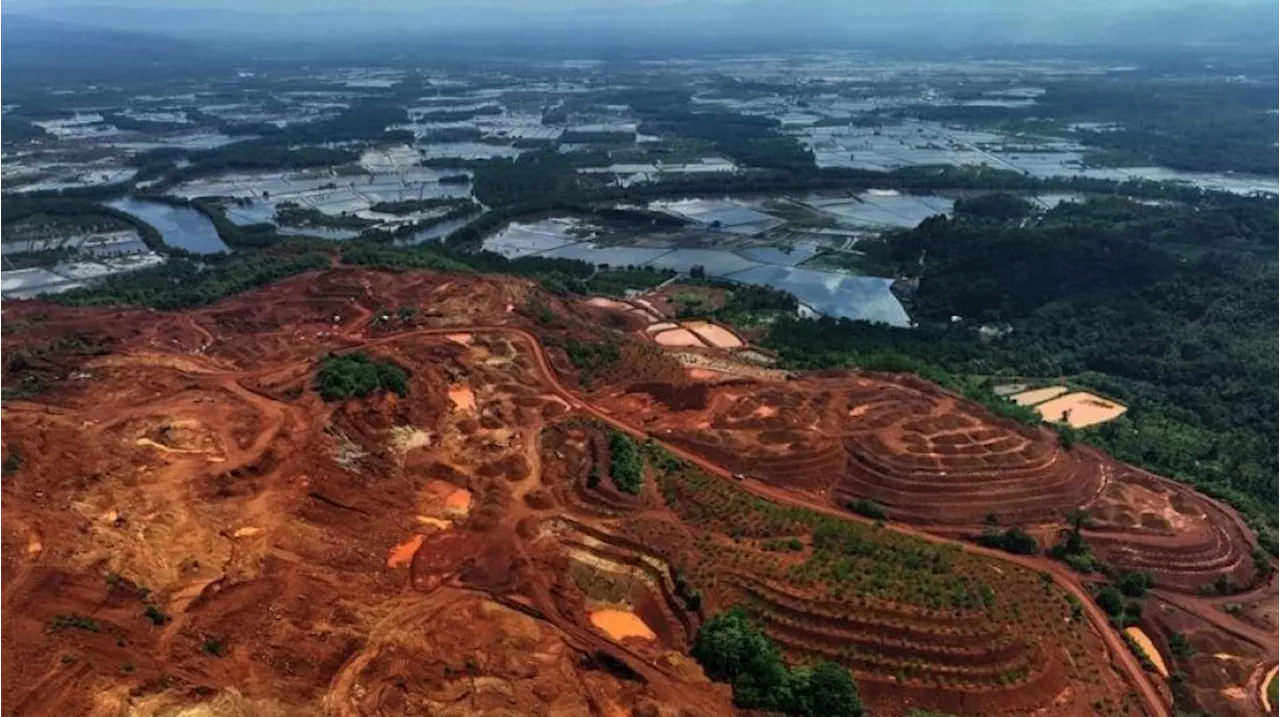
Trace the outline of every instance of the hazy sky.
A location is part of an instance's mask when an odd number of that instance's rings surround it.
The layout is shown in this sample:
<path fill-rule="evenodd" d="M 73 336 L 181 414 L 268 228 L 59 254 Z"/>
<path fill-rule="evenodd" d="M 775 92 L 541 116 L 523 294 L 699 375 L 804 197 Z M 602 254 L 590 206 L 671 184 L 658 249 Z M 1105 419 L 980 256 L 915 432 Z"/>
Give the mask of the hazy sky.
<path fill-rule="evenodd" d="M 1127 42 L 1138 39 L 1164 43 L 1199 34 L 1232 41 L 1241 25 L 1256 34 L 1275 22 L 1256 9 L 1223 12 L 1223 6 L 1269 5 L 1274 14 L 1276 0 L 2 0 L 5 13 L 29 13 L 46 19 L 101 27 L 213 39 L 253 36 L 283 38 L 332 38 L 381 35 L 445 35 L 510 33 L 530 37 L 557 32 L 559 37 L 600 40 L 604 35 L 627 37 L 791 38 L 839 40 L 957 42 Z M 1233 23 L 1236 30 L 1222 33 L 1216 26 Z"/>
<path fill-rule="evenodd" d="M 605 9 L 611 6 L 709 6 L 713 5 L 746 7 L 763 2 L 772 4 L 771 0 L 271 0 L 267 2 L 260 0 L 8 0 L 3 4 L 6 11 L 34 8 L 92 6 L 232 9 L 257 12 L 311 10 L 341 10 L 356 9 L 366 12 L 391 11 L 421 11 L 433 8 L 464 7 L 468 8 L 487 7 L 521 10 L 589 8 Z M 1072 8 L 1093 5 L 1114 9 L 1157 7 L 1176 7 L 1196 4 L 1204 0 L 1038 0 L 1033 4 L 1041 9 Z M 1026 9 L 1027 0 L 931 0 L 928 5 L 951 10 L 962 9 L 967 5 L 979 5 L 987 9 L 1000 7 Z M 842 5 L 855 6 L 859 9 L 890 9 L 903 5 L 901 1 L 879 0 L 835 0 Z M 790 0 L 787 4 L 798 9 L 808 6 L 831 6 L 833 0 Z M 1215 0 L 1215 4 L 1246 4 L 1251 0 Z"/>

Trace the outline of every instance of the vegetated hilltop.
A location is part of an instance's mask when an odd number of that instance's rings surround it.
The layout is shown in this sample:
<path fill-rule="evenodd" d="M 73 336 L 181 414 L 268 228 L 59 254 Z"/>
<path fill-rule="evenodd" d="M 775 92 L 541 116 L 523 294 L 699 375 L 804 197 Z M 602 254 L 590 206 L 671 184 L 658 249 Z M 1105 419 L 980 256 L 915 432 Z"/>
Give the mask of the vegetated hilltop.
<path fill-rule="evenodd" d="M 206 701 L 216 713 L 269 710 L 303 715 L 332 704 L 360 711 L 413 712 L 446 705 L 463 712 L 607 709 L 729 715 L 734 700 L 802 714 L 829 697 L 847 715 L 863 700 L 879 714 L 904 714 L 913 707 L 991 714 L 1087 714 L 1142 709 L 1127 677 L 1104 661 L 1103 638 L 1072 593 L 1030 569 L 853 519 L 819 502 L 773 503 L 692 454 L 683 459 L 602 411 L 578 389 L 567 345 L 612 337 L 629 372 L 648 385 L 690 382 L 669 354 L 589 325 L 592 309 L 543 294 L 526 281 L 473 275 L 340 269 L 304 275 L 193 311 L 165 313 L 24 303 L 11 307 L 8 348 L 26 357 L 5 374 L 36 372 L 48 379 L 44 391 L 5 403 L 4 551 L 6 699 L 24 714 L 83 713 L 133 702 L 155 710 Z M 711 685 L 689 655 L 704 621 L 732 605 L 743 605 L 760 651 L 715 661 L 711 674 L 738 686 Z M 732 673 L 733 659 L 761 665 L 773 653 L 795 666 L 749 695 Z M 328 389 L 369 372 L 405 381 L 351 380 L 350 391 Z M 625 392 L 631 382 L 610 378 L 597 392 Z"/>

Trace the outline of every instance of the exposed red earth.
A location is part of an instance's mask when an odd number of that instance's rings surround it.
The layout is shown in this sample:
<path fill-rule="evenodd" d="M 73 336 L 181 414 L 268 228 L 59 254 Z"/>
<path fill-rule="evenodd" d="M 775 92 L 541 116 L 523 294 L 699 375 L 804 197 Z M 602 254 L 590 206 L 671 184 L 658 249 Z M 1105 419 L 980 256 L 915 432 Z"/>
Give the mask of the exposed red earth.
<path fill-rule="evenodd" d="M 201 714 L 735 714 L 727 686 L 710 684 L 686 652 L 701 619 L 730 604 L 745 603 L 791 660 L 825 657 L 849 666 L 874 714 L 897 715 L 916 707 L 989 715 L 1172 714 L 1166 681 L 1143 671 L 1069 568 L 1039 556 L 1012 556 L 952 539 L 990 513 L 1052 536 L 1068 510 L 1083 506 L 1094 519 L 1086 540 L 1105 561 L 1152 571 L 1159 587 L 1142 624 L 1171 667 L 1185 671 L 1196 702 L 1215 715 L 1260 713 L 1259 684 L 1276 657 L 1275 603 L 1253 574 L 1251 538 L 1234 513 L 1209 499 L 1080 447 L 1064 451 L 1049 432 L 1012 425 L 921 380 L 837 371 L 776 381 L 757 378 L 703 381 L 617 317 L 622 363 L 583 388 L 561 345 L 600 337 L 609 308 L 563 302 L 509 278 L 337 269 L 291 279 L 194 312 L 164 313 L 125 309 L 70 309 L 31 301 L 6 305 L 5 353 L 25 352 L 25 365 L 6 364 L 6 386 L 20 372 L 48 379 L 51 390 L 4 405 L 3 558 L 4 714 L 163 714 L 200 704 Z M 390 395 L 326 404 L 311 388 L 319 355 L 359 350 L 410 370 L 409 398 Z M 646 439 L 683 461 L 676 468 L 651 458 L 638 497 L 588 477 L 609 470 L 607 426 Z M 835 535 L 891 566 L 923 561 L 916 571 L 845 576 L 816 558 L 816 543 Z M 892 521 L 878 528 L 843 508 L 852 497 L 872 498 L 891 508 Z M 1244 594 L 1210 600 L 1195 593 L 1224 571 Z M 1173 658 L 1165 634 L 1184 631 L 1198 650 L 1192 658 Z M 534 300 L 557 318 L 538 322 L 522 312 Z M 1250 606 L 1232 616 L 1221 607 L 1232 599 Z M 690 584 L 703 592 L 700 609 L 687 599 Z M 1081 620 L 1072 620 L 1068 595 L 1081 602 Z"/>

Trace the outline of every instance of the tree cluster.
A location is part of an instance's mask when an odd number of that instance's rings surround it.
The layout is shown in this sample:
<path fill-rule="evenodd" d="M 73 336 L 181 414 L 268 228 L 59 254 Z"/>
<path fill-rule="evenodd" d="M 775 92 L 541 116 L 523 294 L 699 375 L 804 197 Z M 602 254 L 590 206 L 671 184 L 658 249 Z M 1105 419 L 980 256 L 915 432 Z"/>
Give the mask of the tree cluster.
<path fill-rule="evenodd" d="M 408 374 L 406 370 L 393 362 L 372 359 L 362 351 L 343 355 L 331 354 L 322 360 L 315 382 L 316 389 L 325 401 L 336 401 L 362 397 L 379 392 L 390 392 L 406 398 L 408 391 Z"/>
<path fill-rule="evenodd" d="M 976 539 L 977 543 L 986 547 L 1003 550 L 1010 553 L 1025 555 L 1033 555 L 1039 552 L 1040 547 L 1036 539 L 1019 526 L 1013 526 L 1001 531 L 993 527 L 987 527 Z"/>
<path fill-rule="evenodd" d="M 608 438 L 610 461 L 610 477 L 617 489 L 625 493 L 637 495 L 641 492 L 644 482 L 643 478 L 644 460 L 636 443 L 626 434 L 615 429 L 610 429 Z"/>
<path fill-rule="evenodd" d="M 691 653 L 712 680 L 731 683 L 735 703 L 741 708 L 777 712 L 798 717 L 858 717 L 863 714 L 863 707 L 854 682 L 848 670 L 840 665 L 826 661 L 789 668 L 783 661 L 780 648 L 754 625 L 744 610 L 736 608 L 715 615 L 699 628 Z"/>

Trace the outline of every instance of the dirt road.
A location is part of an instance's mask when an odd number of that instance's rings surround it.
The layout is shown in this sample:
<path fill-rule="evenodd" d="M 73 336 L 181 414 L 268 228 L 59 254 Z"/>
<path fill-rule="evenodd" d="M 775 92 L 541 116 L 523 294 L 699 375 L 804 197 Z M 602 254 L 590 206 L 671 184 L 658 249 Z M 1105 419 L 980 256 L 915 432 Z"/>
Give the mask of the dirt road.
<path fill-rule="evenodd" d="M 725 480 L 733 480 L 733 475 L 728 469 L 662 440 L 613 416 L 572 392 L 559 381 L 543 347 L 535 335 L 519 327 L 501 325 L 457 326 L 423 329 L 372 339 L 356 334 L 355 329 L 364 325 L 371 315 L 367 314 L 348 324 L 350 328 L 340 334 L 348 344 L 336 353 L 345 353 L 420 337 L 465 333 L 506 335 L 526 345 L 541 379 L 549 390 L 571 406 L 617 429 L 642 440 L 652 439 L 666 450 L 709 474 Z M 1169 717 L 1171 711 L 1134 656 L 1108 622 L 1106 616 L 1070 570 L 1061 564 L 1039 557 L 1014 555 L 960 542 L 963 550 L 993 560 L 1014 564 L 1050 575 L 1061 588 L 1078 599 L 1093 626 L 1102 636 L 1114 662 L 1141 698 L 1146 713 L 1154 717 Z M 284 419 L 280 406 L 259 397 L 240 383 L 241 379 L 269 376 L 285 370 L 305 368 L 313 359 L 306 359 L 252 371 L 223 371 L 203 366 L 199 362 L 174 368 L 199 374 L 218 383 L 269 416 L 270 430 L 252 446 L 234 457 L 242 461 L 264 450 Z M 871 521 L 833 507 L 820 498 L 749 479 L 733 482 L 747 492 L 772 502 L 866 523 Z M 558 620 L 553 610 L 545 609 L 551 603 L 539 600 L 547 618 L 588 646 L 604 648 L 597 638 L 569 628 L 568 620 Z M 890 523 L 886 528 L 936 544 L 957 544 L 954 540 L 902 524 Z M 652 673 L 638 660 L 624 651 L 611 651 L 641 674 Z"/>
<path fill-rule="evenodd" d="M 1062 564 L 1043 558 L 1015 555 L 961 542 L 962 550 L 994 560 L 1010 563 L 1050 575 L 1058 586 L 1078 599 L 1090 621 L 1106 642 L 1114 663 L 1137 691 L 1148 714 L 1154 717 L 1169 717 L 1172 712 L 1117 632 L 1111 626 L 1105 614 L 1070 570 Z M 570 392 L 557 378 L 541 344 L 533 334 L 517 327 L 501 326 L 473 326 L 421 330 L 365 342 L 348 350 L 357 350 L 366 346 L 389 343 L 415 336 L 457 333 L 500 333 L 518 337 L 530 350 L 541 378 L 553 392 L 573 406 L 616 428 L 642 440 L 651 439 L 671 453 L 708 473 L 726 480 L 733 480 L 731 471 L 624 422 Z M 752 480 L 733 481 L 748 492 L 776 503 L 799 507 L 849 520 L 871 521 L 835 508 L 811 497 Z M 955 544 L 952 539 L 940 537 L 906 525 L 891 523 L 887 527 L 898 532 L 937 544 Z"/>

